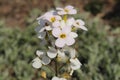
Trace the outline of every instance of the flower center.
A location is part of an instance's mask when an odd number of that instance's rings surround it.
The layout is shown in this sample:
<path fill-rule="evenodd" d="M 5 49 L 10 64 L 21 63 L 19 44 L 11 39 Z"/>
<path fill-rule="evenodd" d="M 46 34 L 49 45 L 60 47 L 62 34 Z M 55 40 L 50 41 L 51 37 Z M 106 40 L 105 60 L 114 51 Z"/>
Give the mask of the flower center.
<path fill-rule="evenodd" d="M 72 28 L 72 31 L 76 31 L 76 27 L 74 25 Z"/>
<path fill-rule="evenodd" d="M 68 9 L 64 9 L 64 11 L 68 13 L 70 11 Z"/>
<path fill-rule="evenodd" d="M 76 22 L 77 25 L 80 25 L 79 22 Z"/>
<path fill-rule="evenodd" d="M 60 38 L 66 38 L 66 34 L 60 34 Z"/>
<path fill-rule="evenodd" d="M 56 18 L 54 17 L 52 17 L 51 20 L 51 22 L 55 22 Z"/>

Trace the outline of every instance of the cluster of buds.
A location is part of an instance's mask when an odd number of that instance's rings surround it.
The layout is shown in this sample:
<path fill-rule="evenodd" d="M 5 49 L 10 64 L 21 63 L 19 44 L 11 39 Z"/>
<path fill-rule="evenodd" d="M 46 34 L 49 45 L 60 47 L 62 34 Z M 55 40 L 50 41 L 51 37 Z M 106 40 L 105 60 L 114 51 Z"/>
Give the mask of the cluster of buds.
<path fill-rule="evenodd" d="M 79 19 L 76 20 L 72 17 L 70 16 L 77 13 L 77 11 L 73 6 L 69 5 L 64 8 L 56 8 L 56 10 L 54 10 L 50 11 L 39 17 L 37 19 L 39 25 L 35 30 L 37 33 L 39 39 L 40 37 L 41 41 L 44 41 L 44 46 L 47 45 L 47 50 L 44 51 L 38 50 L 36 52 L 37 57 L 34 59 L 32 65 L 33 67 L 38 69 L 45 65 L 50 65 L 48 64 L 54 61 L 55 61 L 55 66 L 57 67 L 58 64 L 62 65 L 63 62 L 64 66 L 67 66 L 67 68 L 66 72 L 71 76 L 73 72 L 81 67 L 81 64 L 76 56 L 76 50 L 71 46 L 75 44 L 75 38 L 77 38 L 78 37 L 77 30 L 80 29 L 87 31 L 87 28 L 84 26 L 85 24 L 83 20 Z M 66 78 L 58 73 L 60 71 L 54 71 L 56 72 L 52 79 L 50 80 L 67 80 Z M 58 70 L 57 68 L 56 70 Z"/>

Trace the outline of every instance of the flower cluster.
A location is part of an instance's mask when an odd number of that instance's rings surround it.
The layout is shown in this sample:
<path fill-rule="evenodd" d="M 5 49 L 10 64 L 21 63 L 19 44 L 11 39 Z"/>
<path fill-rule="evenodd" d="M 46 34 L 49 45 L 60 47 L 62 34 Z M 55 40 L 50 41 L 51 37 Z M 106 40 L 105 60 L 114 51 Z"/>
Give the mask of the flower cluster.
<path fill-rule="evenodd" d="M 87 31 L 87 29 L 83 20 L 79 19 L 76 20 L 72 17 L 70 16 L 77 13 L 77 11 L 73 6 L 69 5 L 64 8 L 56 8 L 56 10 L 54 10 L 50 11 L 39 17 L 37 19 L 39 25 L 35 30 L 37 33 L 39 39 L 40 37 L 41 41 L 42 41 L 46 42 L 43 44 L 44 46 L 47 45 L 47 50 L 45 51 L 37 50 L 36 53 L 37 57 L 33 60 L 32 66 L 37 69 L 42 67 L 42 65 L 47 65 L 53 61 L 51 60 L 56 60 L 57 62 L 66 63 L 68 67 L 68 72 L 71 76 L 73 72 L 73 71 L 79 69 L 81 66 L 81 64 L 76 56 L 76 51 L 73 47 L 72 49 L 72 45 L 74 45 L 75 41 L 76 38 L 78 37 L 77 30 L 80 29 Z M 63 78 L 53 77 L 52 80 L 65 80 L 67 79 Z M 58 74 L 57 72 L 56 74 Z"/>

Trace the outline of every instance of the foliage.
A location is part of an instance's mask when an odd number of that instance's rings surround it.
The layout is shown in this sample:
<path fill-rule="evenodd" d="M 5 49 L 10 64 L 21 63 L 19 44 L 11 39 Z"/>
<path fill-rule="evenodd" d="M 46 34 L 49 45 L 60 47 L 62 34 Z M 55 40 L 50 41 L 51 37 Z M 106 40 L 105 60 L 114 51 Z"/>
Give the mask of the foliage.
<path fill-rule="evenodd" d="M 81 69 L 76 71 L 73 76 L 73 80 L 119 80 L 120 78 L 120 66 L 119 68 L 120 62 L 120 38 L 119 33 L 120 35 L 120 29 L 119 27 L 115 29 L 109 30 L 112 29 L 108 26 L 103 24 L 103 22 L 101 22 L 99 18 L 88 18 L 89 13 L 81 13 L 81 15 L 74 16 L 77 18 L 81 18 L 84 19 L 87 24 L 86 25 L 87 29 L 88 27 L 88 32 L 82 32 L 81 30 L 78 32 L 80 36 L 76 45 L 76 49 L 78 50 L 79 56 L 78 54 L 79 59 L 83 65 L 82 65 Z M 17 28 L 13 29 L 6 27 L 5 26 L 3 22 L 4 21 L 0 21 L 0 80 L 36 80 L 40 79 L 40 71 L 38 71 L 32 68 L 31 63 L 32 59 L 34 58 L 34 54 L 37 49 L 44 49 L 40 47 L 39 39 L 38 39 L 34 30 L 35 27 L 37 26 L 36 23 L 30 23 L 32 24 L 25 29 L 26 30 L 21 30 Z M 51 73 L 47 74 L 51 76 Z M 112 34 L 117 34 L 115 35 Z"/>
<path fill-rule="evenodd" d="M 90 12 L 94 15 L 95 15 L 101 12 L 102 9 L 104 4 L 102 1 L 99 0 L 95 1 L 97 0 L 92 0 L 92 1 L 88 3 L 85 7 L 85 10 Z"/>

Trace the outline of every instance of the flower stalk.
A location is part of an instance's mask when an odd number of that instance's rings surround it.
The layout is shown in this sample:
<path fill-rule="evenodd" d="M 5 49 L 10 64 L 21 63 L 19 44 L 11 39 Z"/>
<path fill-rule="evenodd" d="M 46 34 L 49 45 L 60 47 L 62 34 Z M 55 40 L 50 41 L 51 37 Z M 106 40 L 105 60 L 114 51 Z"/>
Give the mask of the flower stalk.
<path fill-rule="evenodd" d="M 48 50 L 37 50 L 36 53 L 37 57 L 33 60 L 32 65 L 34 68 L 38 69 L 45 66 L 52 66 L 50 67 L 54 69 L 50 69 L 52 73 L 54 73 L 55 74 L 51 80 L 69 80 L 73 78 L 71 77 L 74 71 L 75 70 L 80 69 L 81 65 L 82 65 L 76 56 L 77 54 L 76 50 L 71 46 L 74 45 L 75 45 L 76 39 L 78 37 L 77 30 L 79 30 L 79 29 L 87 31 L 87 28 L 83 25 L 85 25 L 84 21 L 80 19 L 75 20 L 71 15 L 73 15 L 77 13 L 77 11 L 73 6 L 69 5 L 64 8 L 56 8 L 56 10 L 54 10 L 50 11 L 39 17 L 37 19 L 39 26 L 34 30 L 37 32 L 38 38 L 40 38 L 42 42 L 44 42 L 42 46 L 41 44 L 41 47 L 45 45 L 46 45 L 47 49 Z M 43 71 L 42 74 L 43 77 L 47 79 L 47 75 L 46 72 Z M 49 63 L 52 63 L 53 61 L 54 65 Z M 53 70 L 55 71 L 52 71 Z"/>

